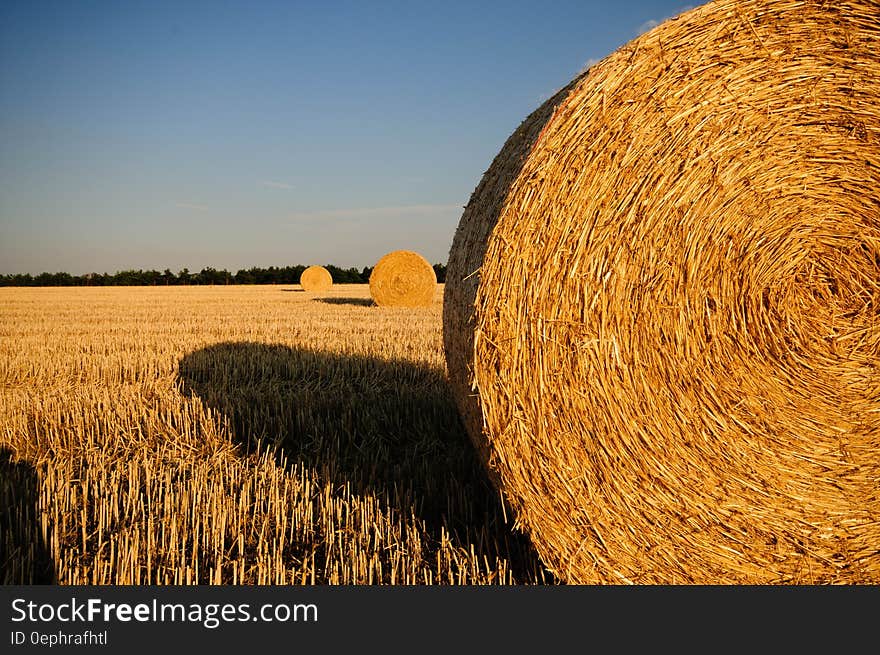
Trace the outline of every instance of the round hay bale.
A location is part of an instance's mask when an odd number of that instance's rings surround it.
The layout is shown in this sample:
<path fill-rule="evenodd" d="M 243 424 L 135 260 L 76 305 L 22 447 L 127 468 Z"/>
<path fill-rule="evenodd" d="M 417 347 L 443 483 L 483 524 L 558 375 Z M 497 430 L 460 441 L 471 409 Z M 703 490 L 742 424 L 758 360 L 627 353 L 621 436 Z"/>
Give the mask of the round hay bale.
<path fill-rule="evenodd" d="M 632 41 L 575 79 L 524 121 L 491 164 L 465 208 L 451 246 L 444 297 L 444 344 L 453 392 L 471 437 L 523 529 L 550 570 L 568 583 L 880 583 L 880 57 L 880 5 L 866 1 L 830 3 L 777 0 L 718 0 L 684 13 Z"/>
<path fill-rule="evenodd" d="M 300 284 L 303 289 L 308 292 L 323 292 L 329 290 L 333 283 L 332 277 L 330 273 L 325 267 L 314 265 L 306 268 L 302 273 L 300 279 Z"/>
<path fill-rule="evenodd" d="M 436 273 L 430 263 L 421 255 L 415 252 L 406 250 L 397 250 L 384 255 L 376 264 L 371 273 L 369 280 L 370 293 L 375 303 L 380 306 L 397 307 L 417 307 L 430 306 L 434 299 L 437 287 Z"/>

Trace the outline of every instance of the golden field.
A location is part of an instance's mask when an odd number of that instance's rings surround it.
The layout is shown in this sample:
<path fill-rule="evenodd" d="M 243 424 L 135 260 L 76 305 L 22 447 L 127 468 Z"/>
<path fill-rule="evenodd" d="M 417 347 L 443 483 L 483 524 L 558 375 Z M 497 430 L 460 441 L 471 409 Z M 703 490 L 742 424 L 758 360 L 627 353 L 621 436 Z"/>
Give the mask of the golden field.
<path fill-rule="evenodd" d="M 264 286 L 0 288 L 0 584 L 545 584 L 553 582 L 491 487 L 462 426 L 448 388 L 442 342 L 442 284 L 431 308 L 382 308 L 371 304 L 368 285 L 335 285 L 328 292 L 305 292 L 297 285 Z"/>

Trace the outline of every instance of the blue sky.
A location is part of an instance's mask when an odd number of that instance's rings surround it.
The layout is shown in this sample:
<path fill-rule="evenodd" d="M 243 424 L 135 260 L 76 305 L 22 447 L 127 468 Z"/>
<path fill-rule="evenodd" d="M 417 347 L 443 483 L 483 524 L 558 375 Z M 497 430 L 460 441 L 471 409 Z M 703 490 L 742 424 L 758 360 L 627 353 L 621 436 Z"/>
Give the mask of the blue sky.
<path fill-rule="evenodd" d="M 508 136 L 529 113 L 591 61 L 599 60 L 656 23 L 688 7 L 680 0 L 583 0 L 568 2 L 279 2 L 273 1 L 153 2 L 15 1 L 0 2 L 0 273 L 113 272 L 124 269 L 238 268 L 317 264 L 360 268 L 373 265 L 384 253 L 401 248 L 419 251 L 432 263 L 445 263 L 464 204 Z"/>

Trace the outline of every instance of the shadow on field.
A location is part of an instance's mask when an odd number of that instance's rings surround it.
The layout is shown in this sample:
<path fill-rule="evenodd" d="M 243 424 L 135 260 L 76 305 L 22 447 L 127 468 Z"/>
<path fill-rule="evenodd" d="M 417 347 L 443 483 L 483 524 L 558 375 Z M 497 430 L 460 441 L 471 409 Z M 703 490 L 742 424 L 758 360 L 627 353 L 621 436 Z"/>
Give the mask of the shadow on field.
<path fill-rule="evenodd" d="M 185 356 L 180 362 L 179 373 L 183 394 L 193 393 L 228 419 L 235 438 L 246 451 L 261 443 L 284 453 L 289 463 L 301 462 L 335 485 L 349 484 L 354 494 L 373 494 L 404 517 L 413 514 L 424 522 L 430 538 L 439 542 L 443 527 L 457 544 L 468 549 L 472 543 L 478 556 L 492 562 L 497 557 L 507 560 L 516 581 L 529 581 L 543 568 L 528 539 L 506 522 L 498 495 L 491 486 L 458 415 L 445 375 L 439 370 L 410 362 L 336 354 L 277 345 L 236 342 L 213 345 Z"/>
<path fill-rule="evenodd" d="M 316 298 L 314 301 L 334 305 L 341 305 L 370 306 L 374 306 L 374 301 L 370 298 L 331 297 L 326 298 Z"/>
<path fill-rule="evenodd" d="M 303 293 L 306 292 L 302 289 L 281 289 L 282 292 L 292 292 Z"/>
<path fill-rule="evenodd" d="M 56 584 L 54 563 L 41 535 L 38 504 L 39 484 L 38 474 L 28 462 L 14 460 L 12 451 L 0 447 L 0 584 L 7 585 Z"/>

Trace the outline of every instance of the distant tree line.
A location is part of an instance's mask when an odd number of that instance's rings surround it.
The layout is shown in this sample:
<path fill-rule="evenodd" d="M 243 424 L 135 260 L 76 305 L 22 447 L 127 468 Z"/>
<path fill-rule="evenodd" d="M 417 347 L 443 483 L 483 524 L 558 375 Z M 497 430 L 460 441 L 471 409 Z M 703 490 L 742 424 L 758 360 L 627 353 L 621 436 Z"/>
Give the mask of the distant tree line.
<path fill-rule="evenodd" d="M 0 286 L 10 287 L 75 286 L 132 286 L 252 284 L 298 284 L 305 265 L 241 269 L 234 274 L 226 270 L 207 267 L 198 272 L 191 272 L 185 267 L 175 274 L 169 268 L 161 272 L 154 270 L 122 270 L 114 274 L 102 273 L 90 273 L 77 276 L 62 272 L 52 273 L 44 272 L 37 275 L 25 274 L 0 275 Z M 344 284 L 368 283 L 372 267 L 344 269 L 333 265 L 325 265 L 335 283 Z M 445 282 L 446 266 L 438 263 L 433 265 L 438 281 Z"/>

